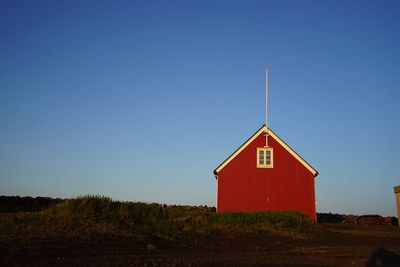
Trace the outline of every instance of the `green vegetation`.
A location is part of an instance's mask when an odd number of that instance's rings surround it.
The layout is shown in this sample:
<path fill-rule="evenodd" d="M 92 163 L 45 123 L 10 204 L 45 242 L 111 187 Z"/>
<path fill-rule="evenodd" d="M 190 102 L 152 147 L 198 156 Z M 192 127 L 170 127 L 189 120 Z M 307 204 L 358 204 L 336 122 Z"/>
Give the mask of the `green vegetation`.
<path fill-rule="evenodd" d="M 32 212 L 6 213 L 0 215 L 0 240 L 39 238 L 87 238 L 111 236 L 115 237 L 122 236 L 129 237 L 139 240 L 144 240 L 149 237 L 154 236 L 167 239 L 176 239 L 179 235 L 188 233 L 207 234 L 217 231 L 234 231 L 253 232 L 266 231 L 295 236 L 312 228 L 313 224 L 308 218 L 298 212 L 276 212 L 272 211 L 248 213 L 216 213 L 208 208 L 202 208 L 126 202 L 114 201 L 108 197 L 92 196 L 84 196 L 76 199 L 66 200 L 40 211 Z"/>

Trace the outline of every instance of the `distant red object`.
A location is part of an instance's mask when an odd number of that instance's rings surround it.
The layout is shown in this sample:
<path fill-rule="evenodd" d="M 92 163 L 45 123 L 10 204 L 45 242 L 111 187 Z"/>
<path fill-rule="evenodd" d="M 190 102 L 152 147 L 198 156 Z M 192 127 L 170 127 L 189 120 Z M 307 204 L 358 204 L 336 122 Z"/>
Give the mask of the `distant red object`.
<path fill-rule="evenodd" d="M 386 219 L 379 215 L 361 215 L 363 216 L 358 216 L 358 217 L 354 219 L 355 223 L 359 225 L 386 225 Z"/>
<path fill-rule="evenodd" d="M 272 154 L 259 154 L 258 149 L 261 150 L 266 146 L 265 133 L 266 127 L 264 125 L 213 172 L 217 179 L 217 212 L 234 211 L 242 211 L 246 212 L 274 210 L 277 211 L 298 211 L 305 214 L 314 221 L 316 221 L 315 197 L 314 180 L 319 173 L 276 135 L 268 128 L 268 149 L 272 148 Z M 268 162 L 263 160 L 271 160 L 271 166 L 260 167 L 260 164 Z"/>

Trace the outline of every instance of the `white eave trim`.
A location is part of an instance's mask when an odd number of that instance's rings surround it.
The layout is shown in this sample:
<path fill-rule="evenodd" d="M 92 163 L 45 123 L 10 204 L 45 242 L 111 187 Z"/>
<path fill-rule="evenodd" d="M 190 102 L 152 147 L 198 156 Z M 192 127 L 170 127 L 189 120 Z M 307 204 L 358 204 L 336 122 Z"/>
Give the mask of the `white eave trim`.
<path fill-rule="evenodd" d="M 231 161 L 252 142 L 258 137 L 258 135 L 264 132 L 265 132 L 265 127 L 262 127 L 246 142 L 238 149 L 228 158 L 214 171 L 218 174 L 230 161 Z"/>
<path fill-rule="evenodd" d="M 294 157 L 303 165 L 316 177 L 318 176 L 318 172 L 309 164 L 302 158 L 292 149 L 281 139 L 270 129 L 268 129 L 268 135 L 272 136 L 273 140 L 274 139 L 283 147 Z M 227 159 L 215 170 L 216 175 L 230 162 L 240 153 L 262 133 L 265 133 L 266 129 L 265 125 L 262 127 L 248 140 Z"/>

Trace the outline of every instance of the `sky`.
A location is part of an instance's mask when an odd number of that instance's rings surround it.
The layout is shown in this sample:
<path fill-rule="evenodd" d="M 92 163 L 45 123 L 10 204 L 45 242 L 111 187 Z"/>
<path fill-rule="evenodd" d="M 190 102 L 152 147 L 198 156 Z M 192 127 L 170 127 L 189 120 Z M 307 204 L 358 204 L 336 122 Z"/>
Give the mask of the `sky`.
<path fill-rule="evenodd" d="M 320 173 L 316 180 L 317 211 L 337 213 L 396 215 L 393 187 L 399 184 L 400 145 L 398 141 L 400 129 L 400 3 L 396 1 L 12 1 L 0 1 L 0 195 L 41 196 L 68 198 L 87 194 L 104 195 L 117 200 L 215 206 L 215 180 L 212 171 L 265 122 L 265 65 L 269 64 L 269 126 Z"/>

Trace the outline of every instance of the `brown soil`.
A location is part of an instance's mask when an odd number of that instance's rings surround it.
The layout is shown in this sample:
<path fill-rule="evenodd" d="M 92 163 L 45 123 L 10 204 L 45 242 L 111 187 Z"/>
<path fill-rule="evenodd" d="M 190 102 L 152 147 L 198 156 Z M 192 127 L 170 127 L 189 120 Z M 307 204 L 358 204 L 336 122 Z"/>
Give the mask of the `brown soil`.
<path fill-rule="evenodd" d="M 151 240 L 139 242 L 125 238 L 94 238 L 90 240 L 32 240 L 20 242 L 14 241 L 6 243 L 0 243 L 0 265 L 5 266 L 369 266 L 400 266 L 400 227 L 392 226 L 367 226 L 323 224 L 302 238 L 296 238 L 264 233 L 248 233 L 230 232 L 207 235 L 182 235 L 175 240 L 167 241 L 155 237 Z"/>

